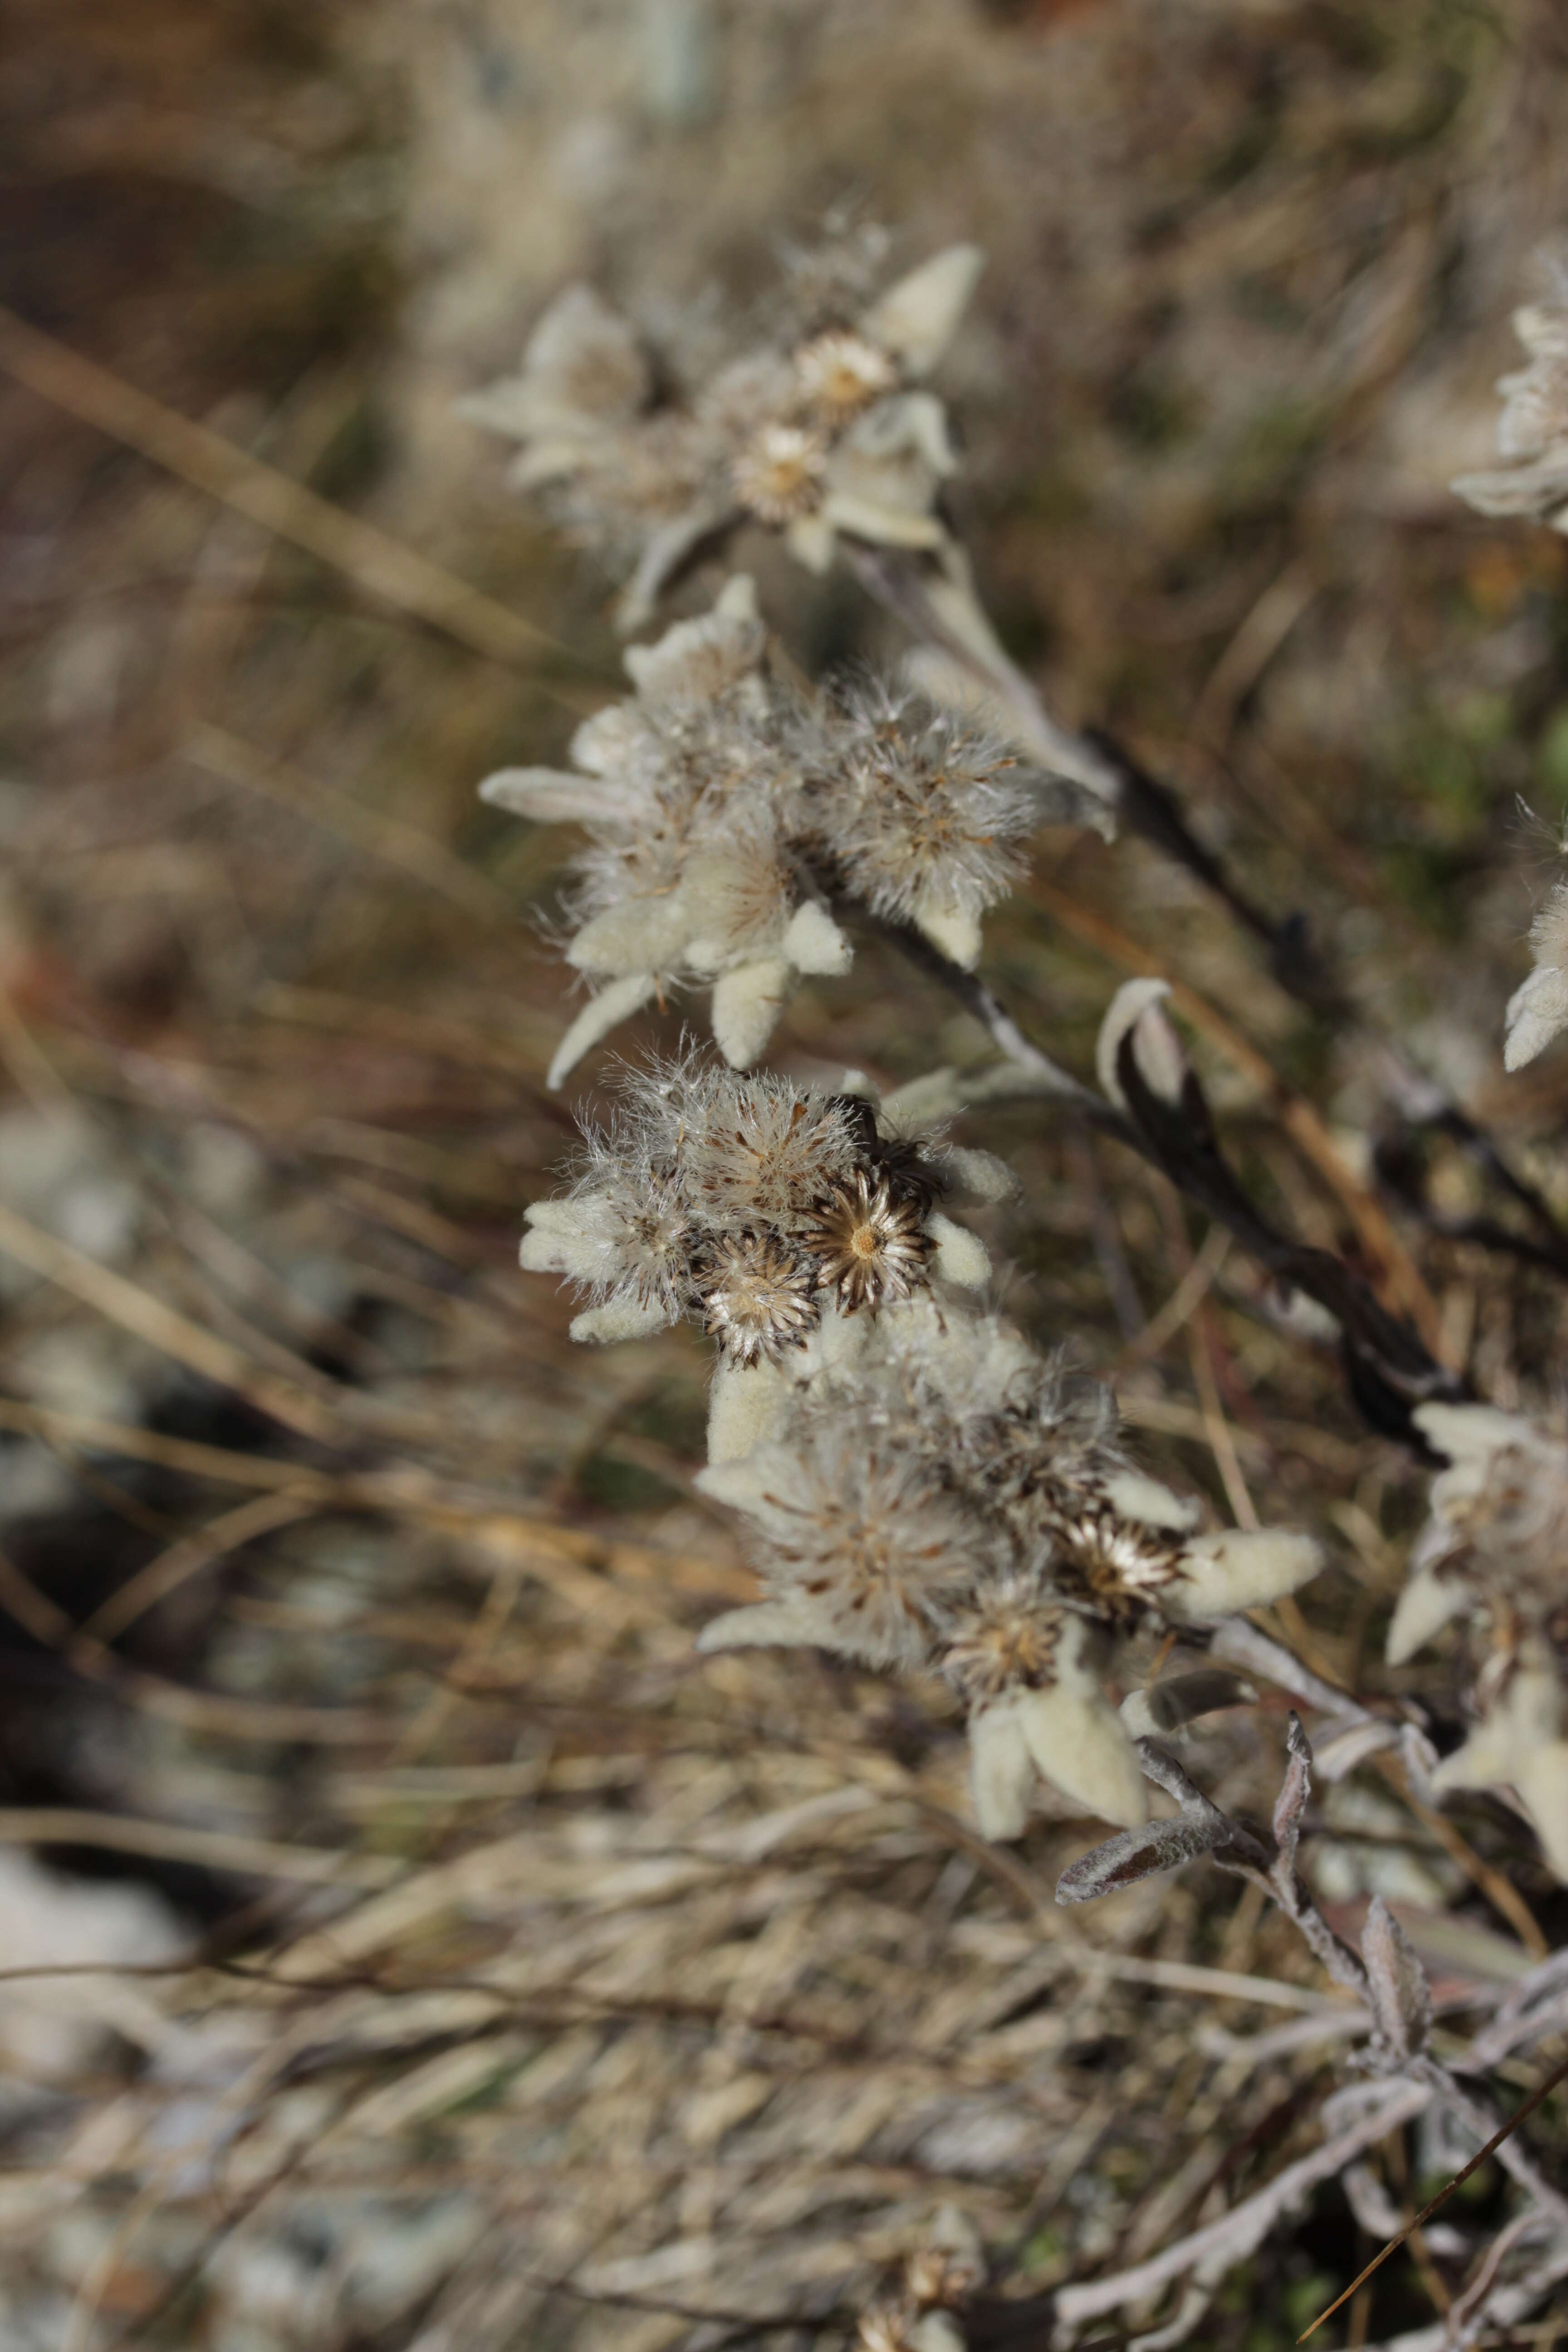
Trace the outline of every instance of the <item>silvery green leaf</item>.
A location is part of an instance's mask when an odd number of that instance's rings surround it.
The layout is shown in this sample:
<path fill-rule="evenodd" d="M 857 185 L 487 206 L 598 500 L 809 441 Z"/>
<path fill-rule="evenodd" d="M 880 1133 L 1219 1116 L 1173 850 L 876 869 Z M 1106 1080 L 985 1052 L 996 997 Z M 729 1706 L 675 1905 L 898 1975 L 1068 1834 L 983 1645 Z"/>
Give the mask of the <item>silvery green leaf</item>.
<path fill-rule="evenodd" d="M 1122 1832 L 1087 1853 L 1062 1873 L 1057 1885 L 1056 1901 L 1063 1906 L 1088 1902 L 1121 1890 L 1155 1873 L 1178 1867 L 1226 1842 L 1230 1833 L 1231 1823 L 1217 1809 L 1206 1815 L 1186 1811 L 1173 1820 L 1159 1820 Z"/>
<path fill-rule="evenodd" d="M 1298 1715 L 1292 1710 L 1289 1717 L 1287 1772 L 1274 1809 L 1272 1828 L 1281 1864 L 1287 1872 L 1293 1871 L 1302 1815 L 1311 1789 L 1312 1750 Z"/>
<path fill-rule="evenodd" d="M 1361 1947 L 1378 2033 L 1390 2049 L 1401 2057 L 1416 2056 L 1425 2046 L 1431 2028 L 1433 2010 L 1430 1988 L 1423 1964 L 1381 1895 L 1373 1899 L 1363 1932 Z"/>

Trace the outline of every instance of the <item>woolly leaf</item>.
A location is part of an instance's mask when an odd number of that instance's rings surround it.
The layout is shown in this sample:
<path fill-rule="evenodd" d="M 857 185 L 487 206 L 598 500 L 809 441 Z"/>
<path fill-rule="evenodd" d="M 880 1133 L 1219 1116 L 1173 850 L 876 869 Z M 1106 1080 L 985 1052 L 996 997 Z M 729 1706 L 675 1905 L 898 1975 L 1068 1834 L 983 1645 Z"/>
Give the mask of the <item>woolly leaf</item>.
<path fill-rule="evenodd" d="M 1121 1891 L 1156 1873 L 1175 1868 L 1224 1843 L 1231 1832 L 1227 1818 L 1216 1810 L 1207 1816 L 1185 1811 L 1173 1820 L 1159 1820 L 1122 1832 L 1086 1853 L 1061 1874 L 1055 1898 L 1062 1906 L 1084 1903 Z"/>
<path fill-rule="evenodd" d="M 1400 2057 L 1416 2056 L 1425 2046 L 1432 2024 L 1432 1998 L 1425 1967 L 1381 1895 L 1373 1898 L 1360 1943 L 1377 2031 L 1384 2042 Z"/>

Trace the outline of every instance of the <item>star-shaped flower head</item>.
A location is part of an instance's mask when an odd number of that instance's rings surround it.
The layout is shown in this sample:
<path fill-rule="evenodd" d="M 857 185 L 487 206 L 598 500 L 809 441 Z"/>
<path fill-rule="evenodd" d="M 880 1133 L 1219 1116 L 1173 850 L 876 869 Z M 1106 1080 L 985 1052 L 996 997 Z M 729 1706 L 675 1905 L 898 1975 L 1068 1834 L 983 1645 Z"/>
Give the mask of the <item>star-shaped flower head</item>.
<path fill-rule="evenodd" d="M 1437 1767 L 1436 1787 L 1512 1786 L 1531 1818 L 1554 1871 L 1568 1881 L 1568 1445 L 1537 1422 L 1480 1404 L 1418 1407 L 1415 1423 L 1447 1463 L 1433 1480 L 1428 1520 L 1417 1538 L 1386 1641 L 1389 1662 L 1400 1664 L 1456 1618 L 1465 1617 L 1481 1660 L 1471 1696 L 1479 1720 L 1465 1746 Z"/>
<path fill-rule="evenodd" d="M 693 1055 L 623 1072 L 616 1111 L 605 1128 L 590 1129 L 569 1190 L 531 1206 L 521 1260 L 526 1268 L 566 1276 L 589 1301 L 571 1328 L 581 1340 L 636 1337 L 690 1318 L 721 1343 L 710 1436 L 720 1454 L 756 1437 L 782 1395 L 840 1342 L 848 1307 L 886 1306 L 931 1286 L 983 1286 L 990 1264 L 977 1238 L 934 1205 L 950 1182 L 943 1162 L 906 1139 L 883 1139 L 872 1104 L 770 1075 L 743 1076 Z M 862 1205 L 868 1234 L 862 1251 L 847 1234 L 848 1266 L 833 1258 L 824 1204 Z M 882 1161 L 887 1150 L 904 1172 L 895 1180 Z"/>
<path fill-rule="evenodd" d="M 819 1205 L 806 1241 L 817 1260 L 817 1282 L 835 1292 L 841 1310 L 847 1314 L 910 1297 L 921 1282 L 933 1246 L 919 1201 L 894 1193 L 888 1173 L 858 1167 L 847 1184 L 836 1187 Z"/>
<path fill-rule="evenodd" d="M 568 1029 L 548 1073 L 552 1087 L 620 1021 L 655 997 L 685 984 L 710 985 L 713 1034 L 731 1065 L 744 1067 L 763 1051 L 780 1010 L 802 973 L 842 974 L 852 958 L 849 943 L 804 878 L 792 840 L 797 772 L 784 749 L 763 663 L 765 639 L 750 579 L 730 581 L 709 615 L 675 625 L 654 646 L 629 648 L 626 658 L 637 691 L 587 720 L 572 745 L 577 772 L 504 769 L 479 787 L 490 803 L 544 823 L 569 817 L 588 828 L 591 845 L 578 859 L 568 960 L 595 983 L 596 991 Z"/>
<path fill-rule="evenodd" d="M 839 533 L 873 543 L 936 550 L 948 542 L 935 501 L 955 463 L 942 403 L 922 385 L 950 343 L 982 265 L 976 247 L 952 246 L 868 299 L 859 262 L 870 249 L 862 239 L 855 268 L 810 273 L 798 257 L 776 335 L 700 380 L 684 382 L 678 351 L 650 354 L 637 331 L 587 286 L 568 288 L 543 314 L 526 346 L 520 370 L 459 404 L 462 415 L 521 444 L 510 478 L 517 487 L 542 491 L 563 526 L 631 576 L 620 609 L 627 631 L 642 626 L 667 583 L 701 543 L 747 518 L 781 531 L 800 561 L 825 571 Z"/>
<path fill-rule="evenodd" d="M 1542 257 L 1552 285 L 1547 299 L 1520 308 L 1512 317 L 1515 331 L 1530 356 L 1526 367 L 1500 378 L 1497 387 L 1504 401 L 1497 435 L 1499 454 L 1506 462 L 1500 468 L 1461 477 L 1451 485 L 1456 493 L 1481 512 L 1495 516 L 1522 515 L 1568 530 L 1568 271 L 1560 254 Z"/>
<path fill-rule="evenodd" d="M 716 1619 L 700 1636 L 701 1648 L 816 1645 L 868 1665 L 941 1674 L 968 1710 L 975 1813 L 985 1834 L 1011 1838 L 1024 1828 L 1037 1776 L 1100 1816 L 1130 1826 L 1146 1818 L 1146 1793 L 1128 1725 L 1104 1687 L 1120 1640 L 1139 1626 L 1202 1623 L 1278 1597 L 1314 1574 L 1321 1557 L 1311 1539 L 1287 1530 L 1200 1532 L 1198 1507 L 1127 1465 L 1116 1439 L 1114 1407 L 1045 1363 L 1010 1327 L 954 1302 L 920 1297 L 879 1318 L 837 1324 L 860 1339 L 819 1356 L 806 1380 L 780 1387 L 755 1442 L 714 1452 L 699 1485 L 747 1517 L 764 1599 Z"/>

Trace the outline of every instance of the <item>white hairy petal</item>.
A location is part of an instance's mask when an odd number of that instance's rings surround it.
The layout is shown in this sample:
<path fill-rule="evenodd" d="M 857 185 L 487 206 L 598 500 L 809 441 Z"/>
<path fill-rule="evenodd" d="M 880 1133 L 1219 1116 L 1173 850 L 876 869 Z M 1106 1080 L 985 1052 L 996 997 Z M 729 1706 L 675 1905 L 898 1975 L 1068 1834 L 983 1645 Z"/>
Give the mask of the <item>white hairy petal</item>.
<path fill-rule="evenodd" d="M 1049 1688 L 1025 1693 L 1016 1703 L 1026 1744 L 1041 1775 L 1068 1797 L 1100 1817 L 1127 1827 L 1140 1825 L 1148 1815 L 1147 1791 L 1130 1738 L 1094 1675 L 1082 1663 L 1082 1641 L 1068 1646 L 1075 1627 L 1067 1627 L 1058 1656 L 1057 1683 Z"/>
<path fill-rule="evenodd" d="M 505 478 L 508 488 L 523 492 L 592 468 L 602 451 L 597 446 L 602 438 L 598 429 L 584 420 L 581 425 L 550 438 L 534 441 L 514 457 L 506 468 Z M 489 425 L 492 429 L 508 430 L 495 412 L 485 416 L 476 402 L 466 406 L 468 420 Z"/>
<path fill-rule="evenodd" d="M 937 2308 L 925 2312 L 909 2330 L 909 2342 L 912 2352 L 964 2352 L 964 2337 L 951 2313 Z"/>
<path fill-rule="evenodd" d="M 1506 1034 L 1503 1057 L 1505 1068 L 1512 1073 L 1535 1058 L 1568 1024 L 1568 972 L 1554 967 L 1537 966 L 1510 999 L 1505 1013 Z"/>
<path fill-rule="evenodd" d="M 653 646 L 627 647 L 624 656 L 626 667 L 645 701 L 705 700 L 722 691 L 756 666 L 765 645 L 765 631 L 757 609 L 754 583 L 748 575 L 737 574 L 727 583 L 710 614 L 674 624 Z"/>
<path fill-rule="evenodd" d="M 723 1613 L 701 1630 L 695 1643 L 700 1652 L 710 1654 L 735 1648 L 753 1646 L 810 1646 L 822 1644 L 825 1630 L 810 1611 L 787 1602 L 772 1601 L 748 1605 Z"/>
<path fill-rule="evenodd" d="M 582 1202 L 569 1197 L 551 1196 L 528 1204 L 523 1213 L 525 1223 L 549 1233 L 577 1234 L 588 1231 L 589 1225 Z"/>
<path fill-rule="evenodd" d="M 787 1494 L 796 1471 L 796 1457 L 784 1446 L 763 1442 L 736 1458 L 712 1461 L 694 1476 L 693 1485 L 704 1496 L 764 1522 L 770 1518 L 774 1507 L 773 1497 L 782 1491 Z"/>
<path fill-rule="evenodd" d="M 613 778 L 632 762 L 648 740 L 645 728 L 633 705 L 622 701 L 609 703 L 580 724 L 572 739 L 571 754 L 574 765 L 594 775 Z"/>
<path fill-rule="evenodd" d="M 971 1791 L 975 1818 L 983 1834 L 992 1840 L 1010 1840 L 1021 1834 L 1026 1823 L 1035 1770 L 1013 1697 L 1003 1697 L 978 1711 L 970 1720 Z"/>
<path fill-rule="evenodd" d="M 1517 307 L 1511 318 L 1512 330 L 1531 356 L 1568 357 L 1568 311 L 1558 303 L 1533 302 Z"/>
<path fill-rule="evenodd" d="M 942 250 L 897 281 L 869 309 L 861 320 L 862 331 L 873 341 L 900 359 L 910 374 L 919 376 L 934 367 L 947 349 L 984 266 L 984 253 L 973 244 L 956 244 Z"/>
<path fill-rule="evenodd" d="M 1559 1738 L 1540 1745 L 1520 1760 L 1514 1774 L 1515 1788 L 1535 1828 L 1549 1864 L 1558 1877 L 1568 1884 L 1568 1740 Z"/>
<path fill-rule="evenodd" d="M 606 1272 L 607 1255 L 604 1237 L 582 1231 L 536 1224 L 523 1237 L 520 1250 L 520 1263 L 524 1270 L 565 1275 L 583 1282 L 600 1278 Z"/>
<path fill-rule="evenodd" d="M 982 1288 L 990 1280 L 991 1264 L 984 1244 L 973 1234 L 935 1210 L 926 1218 L 925 1230 L 936 1244 L 931 1269 L 942 1279 L 967 1288 Z"/>
<path fill-rule="evenodd" d="M 820 577 L 831 568 L 835 551 L 834 527 L 821 510 L 814 513 L 793 518 L 786 527 L 784 537 L 789 552 L 806 569 Z"/>
<path fill-rule="evenodd" d="M 1156 1528 L 1184 1533 L 1196 1529 L 1202 1519 L 1202 1506 L 1195 1498 L 1182 1496 L 1158 1480 L 1133 1469 L 1117 1472 L 1107 1483 L 1107 1495 L 1118 1511 L 1128 1517 Z"/>
<path fill-rule="evenodd" d="M 1102 1021 L 1096 1047 L 1096 1073 L 1103 1094 L 1120 1108 L 1126 1108 L 1118 1073 L 1118 1061 L 1123 1043 L 1131 1034 L 1138 1071 L 1152 1092 L 1168 1102 L 1178 1101 L 1187 1069 L 1186 1058 L 1175 1033 L 1159 1006 L 1171 992 L 1168 982 L 1152 977 L 1125 982 L 1118 990 Z"/>
<path fill-rule="evenodd" d="M 582 971 L 619 978 L 674 964 L 693 930 L 693 917 L 680 892 L 626 898 L 587 921 L 566 948 L 566 960 Z"/>
<path fill-rule="evenodd" d="M 558 1087 L 578 1061 L 615 1027 L 655 995 L 658 983 L 655 974 L 644 971 L 613 982 L 585 1004 L 567 1030 L 549 1067 L 546 1082 L 550 1090 Z"/>
<path fill-rule="evenodd" d="M 956 1192 L 979 1204 L 996 1204 L 1016 1199 L 1020 1189 L 1017 1176 L 1005 1161 L 986 1150 L 965 1147 L 950 1147 L 945 1155 L 942 1170 Z"/>
<path fill-rule="evenodd" d="M 746 1368 L 726 1359 L 718 1363 L 710 1389 L 708 1430 L 708 1456 L 710 1465 L 733 1461 L 750 1453 L 754 1446 L 778 1437 L 784 1423 L 794 1384 L 789 1374 L 765 1360 Z"/>
<path fill-rule="evenodd" d="M 1403 1664 L 1469 1603 L 1473 1595 L 1458 1577 L 1442 1577 L 1429 1566 L 1411 1573 L 1401 1591 L 1387 1632 L 1384 1658 L 1390 1665 Z"/>
<path fill-rule="evenodd" d="M 651 386 L 649 365 L 634 329 L 591 285 L 580 282 L 564 289 L 539 317 L 525 348 L 521 380 L 537 401 L 565 415 L 588 414 L 618 423 L 631 419 L 647 401 Z"/>
<path fill-rule="evenodd" d="M 1310 1535 L 1290 1529 L 1226 1530 L 1192 1537 L 1184 1549 L 1183 1564 L 1189 1580 L 1170 1585 L 1161 1595 L 1161 1606 L 1168 1615 L 1203 1622 L 1266 1604 L 1298 1588 L 1316 1574 L 1323 1562 L 1321 1548 Z"/>
<path fill-rule="evenodd" d="M 823 906 L 814 900 L 806 900 L 798 907 L 783 937 L 782 950 L 797 971 L 806 974 L 839 976 L 848 971 L 853 960 L 853 945 Z"/>
<path fill-rule="evenodd" d="M 1467 475 L 1454 479 L 1449 486 L 1453 492 L 1481 512 L 1493 516 L 1538 515 L 1561 530 L 1563 526 L 1563 509 L 1568 499 L 1568 449 L 1554 447 L 1532 463 Z"/>
<path fill-rule="evenodd" d="M 973 970 L 982 950 L 982 930 L 978 912 L 954 907 L 929 893 L 917 903 L 912 913 L 915 926 L 942 952 L 964 970 Z"/>
<path fill-rule="evenodd" d="M 599 821 L 620 814 L 621 794 L 605 794 L 605 788 L 582 775 L 543 768 L 505 768 L 487 777 L 478 788 L 480 800 L 510 813 L 540 823 Z"/>
<path fill-rule="evenodd" d="M 892 1091 L 882 1100 L 880 1121 L 890 1133 L 905 1138 L 942 1119 L 953 1118 L 965 1107 L 955 1067 L 942 1066 Z"/>
<path fill-rule="evenodd" d="M 872 460 L 856 470 L 856 487 L 831 489 L 821 510 L 823 521 L 834 530 L 871 542 L 922 550 L 939 548 L 947 537 L 944 525 L 927 510 L 929 499 L 918 504 L 902 503 L 889 494 L 892 469 L 878 467 L 874 487 L 871 480 Z"/>
<path fill-rule="evenodd" d="M 647 624 L 666 584 L 701 541 L 725 529 L 734 518 L 735 510 L 730 504 L 709 500 L 697 504 L 654 532 L 647 541 L 632 578 L 616 605 L 616 621 L 620 634 L 630 635 Z"/>
<path fill-rule="evenodd" d="M 657 1301 L 643 1302 L 632 1297 L 611 1301 L 576 1315 L 568 1329 L 574 1341 L 607 1343 L 647 1337 L 679 1319 Z"/>
<path fill-rule="evenodd" d="M 1498 1451 L 1513 1444 L 1529 1444 L 1534 1434 L 1533 1425 L 1527 1418 L 1482 1404 L 1449 1404 L 1429 1403 L 1416 1407 L 1411 1418 L 1434 1447 L 1447 1456 L 1451 1464 L 1472 1463 L 1485 1468 Z"/>
<path fill-rule="evenodd" d="M 710 1018 L 714 1037 L 726 1061 L 734 1068 L 746 1068 L 762 1053 L 771 1035 L 782 1007 L 788 996 L 794 974 L 792 964 L 783 956 L 768 956 L 739 966 L 717 979 L 712 992 Z"/>

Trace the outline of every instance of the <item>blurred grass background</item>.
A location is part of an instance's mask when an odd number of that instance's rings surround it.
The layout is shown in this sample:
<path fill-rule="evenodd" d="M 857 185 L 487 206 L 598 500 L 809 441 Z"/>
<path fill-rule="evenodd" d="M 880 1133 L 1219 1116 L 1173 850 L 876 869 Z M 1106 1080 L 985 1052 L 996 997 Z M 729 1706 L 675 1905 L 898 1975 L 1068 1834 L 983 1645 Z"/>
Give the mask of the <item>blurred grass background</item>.
<path fill-rule="evenodd" d="M 1468 513 L 1445 485 L 1485 459 L 1532 247 L 1568 221 L 1568 27 L 1551 0 L 5 0 L 0 37 L 0 2341 L 8 2352 L 191 2344 L 221 2352 L 836 2344 L 943 2199 L 973 2215 L 994 2263 L 974 2342 L 1041 2341 L 1029 2298 L 1160 2246 L 1310 2146 L 1338 2045 L 1306 1958 L 1226 1879 L 1154 1881 L 1068 1925 L 1049 1889 L 1094 1829 L 1047 1807 L 1018 1851 L 985 1849 L 968 1828 L 961 1736 L 943 1703 L 803 1657 L 693 1661 L 691 1632 L 746 1582 L 723 1521 L 692 1496 L 707 1366 L 691 1334 L 599 1355 L 567 1347 L 568 1304 L 515 1270 L 516 1232 L 573 1131 L 540 1077 L 563 1019 L 560 968 L 537 924 L 574 841 L 481 808 L 474 783 L 505 761 L 551 761 L 619 678 L 605 583 L 500 491 L 501 456 L 450 404 L 511 361 L 543 300 L 584 274 L 649 323 L 694 302 L 764 319 L 775 249 L 847 199 L 897 230 L 900 259 L 972 236 L 992 261 L 944 383 L 968 444 L 957 509 L 1003 634 L 1068 719 L 1115 728 L 1276 917 L 1299 910 L 1352 993 L 1568 1216 L 1562 1058 L 1502 1086 L 1500 1019 L 1568 803 L 1568 656 L 1562 541 Z M 973 1123 L 1025 1182 L 988 1230 L 1009 1313 L 1114 1376 L 1153 1464 L 1215 1503 L 1321 1530 L 1335 1561 L 1285 1631 L 1330 1675 L 1371 1690 L 1420 1481 L 1352 1418 L 1333 1366 L 1271 1328 L 1249 1271 L 1112 1148 L 1024 1108 Z M 1364 1225 L 1281 1128 L 1280 1086 L 1311 1107 L 1417 1273 L 1432 1329 L 1500 1404 L 1557 1396 L 1562 1276 L 1463 1237 L 1468 1220 L 1511 1218 L 1458 1144 L 1399 1116 L 1367 1027 L 1315 1021 L 1273 986 L 1247 940 L 1140 845 L 1043 835 L 1031 891 L 990 928 L 987 971 L 1074 1067 L 1126 970 L 1179 976 L 1230 1148 L 1282 1220 L 1366 1263 Z M 1326 1793 L 1312 1868 L 1336 1916 L 1386 1894 L 1457 2000 L 1563 1938 L 1568 1909 L 1503 1807 L 1468 1799 L 1444 1833 L 1371 1772 Z M 984 1038 L 868 944 L 849 978 L 795 999 L 774 1056 L 800 1073 L 903 1078 Z M 1232 2352 L 1283 2346 L 1371 2252 L 1335 2190 L 1226 2288 L 1199 2340 Z M 845 581 L 808 582 L 763 542 L 741 549 L 792 652 L 810 668 L 899 651 Z M 1198 1744 L 1205 1783 L 1231 1806 L 1267 1806 L 1281 1732 L 1274 1701 Z M 1430 2316 L 1432 2280 L 1402 2256 L 1349 2309 L 1352 2343 Z M 1415 2138 L 1384 2154 L 1393 2194 L 1444 2158 Z M 1323 2009 L 1319 2038 L 1263 2037 Z"/>

